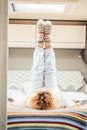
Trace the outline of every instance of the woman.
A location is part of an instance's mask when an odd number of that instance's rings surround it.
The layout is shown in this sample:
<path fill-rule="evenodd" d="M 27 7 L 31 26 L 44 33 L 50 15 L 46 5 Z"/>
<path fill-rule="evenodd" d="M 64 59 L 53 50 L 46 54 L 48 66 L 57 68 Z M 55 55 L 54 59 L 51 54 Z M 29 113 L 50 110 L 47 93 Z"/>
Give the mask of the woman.
<path fill-rule="evenodd" d="M 39 20 L 37 23 L 39 36 L 38 42 L 34 52 L 33 62 L 33 66 L 31 72 L 32 73 L 30 87 L 29 85 L 29 89 L 25 90 L 27 91 L 28 96 L 27 101 L 27 107 L 30 107 L 36 109 L 41 109 L 43 110 L 56 108 L 60 108 L 69 105 L 67 106 L 71 106 L 75 105 L 74 102 L 70 101 L 65 101 L 61 95 L 61 93 L 59 89 L 57 84 L 56 71 L 55 54 L 51 44 L 50 36 L 52 28 L 52 23 L 50 21 L 46 21 L 44 22 L 43 20 Z M 26 87 L 24 88 L 26 89 Z"/>

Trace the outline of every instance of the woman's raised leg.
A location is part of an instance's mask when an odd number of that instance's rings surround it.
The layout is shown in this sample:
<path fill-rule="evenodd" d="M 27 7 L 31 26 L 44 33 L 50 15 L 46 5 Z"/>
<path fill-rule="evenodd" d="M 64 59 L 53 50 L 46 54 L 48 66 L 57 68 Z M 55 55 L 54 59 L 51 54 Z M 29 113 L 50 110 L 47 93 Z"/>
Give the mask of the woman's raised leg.
<path fill-rule="evenodd" d="M 54 87 L 58 90 L 56 91 L 59 91 L 57 82 L 56 71 L 57 73 L 56 67 L 55 54 L 51 44 L 51 40 L 50 36 L 52 28 L 52 23 L 50 21 L 46 21 L 45 24 L 45 49 L 46 47 L 45 52 L 45 85 L 48 89 L 49 88 L 53 89 Z"/>
<path fill-rule="evenodd" d="M 33 57 L 33 66 L 31 70 L 31 80 L 29 90 L 29 95 L 33 93 L 36 89 L 43 87 L 43 78 L 44 64 L 44 48 L 43 50 L 44 42 L 44 21 L 43 20 L 39 20 L 37 23 L 38 30 L 39 36 L 37 46 L 35 49 Z"/>

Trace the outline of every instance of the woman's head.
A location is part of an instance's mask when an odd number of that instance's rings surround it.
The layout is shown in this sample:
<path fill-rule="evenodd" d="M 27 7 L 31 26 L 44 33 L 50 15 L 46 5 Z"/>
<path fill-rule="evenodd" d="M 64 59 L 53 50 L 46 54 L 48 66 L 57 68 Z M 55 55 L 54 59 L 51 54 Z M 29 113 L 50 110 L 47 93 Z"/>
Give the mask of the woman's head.
<path fill-rule="evenodd" d="M 43 88 L 41 89 L 40 89 L 36 91 L 35 92 L 31 99 L 30 104 L 30 105 L 33 109 L 44 110 L 53 109 L 54 107 L 54 103 L 53 98 L 51 92 L 47 89 Z"/>

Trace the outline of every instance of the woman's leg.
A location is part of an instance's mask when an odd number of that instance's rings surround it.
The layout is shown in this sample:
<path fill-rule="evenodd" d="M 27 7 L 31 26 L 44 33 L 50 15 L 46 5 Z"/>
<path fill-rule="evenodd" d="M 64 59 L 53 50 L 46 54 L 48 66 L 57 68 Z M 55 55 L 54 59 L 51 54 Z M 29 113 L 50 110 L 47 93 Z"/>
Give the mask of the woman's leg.
<path fill-rule="evenodd" d="M 35 90 L 40 88 L 43 87 L 43 78 L 44 64 L 44 51 L 43 47 L 44 43 L 44 21 L 43 20 L 39 20 L 37 23 L 39 35 L 38 43 L 36 48 L 35 49 L 33 57 L 33 66 L 31 70 L 31 80 L 29 88 L 29 95 L 33 93 Z"/>
<path fill-rule="evenodd" d="M 54 87 L 58 87 L 57 82 L 57 76 L 56 78 L 57 72 L 56 68 L 55 55 L 54 51 L 51 47 L 51 49 L 46 49 L 45 52 L 45 86 L 49 88 Z"/>
<path fill-rule="evenodd" d="M 47 22 L 45 25 L 45 44 L 46 48 L 45 53 L 45 85 L 46 87 L 51 89 L 52 93 L 53 93 L 54 101 L 55 108 L 66 107 L 72 107 L 76 105 L 73 100 L 72 102 L 70 99 L 66 99 L 63 95 L 63 94 L 61 95 L 60 89 L 58 87 L 56 73 L 56 69 L 55 54 L 53 49 L 52 49 L 50 37 L 51 29 L 52 27 L 50 22 Z"/>
<path fill-rule="evenodd" d="M 52 27 L 52 25 L 50 21 L 46 21 L 45 24 L 45 48 L 46 46 L 45 53 L 45 85 L 47 88 L 51 88 L 51 89 L 55 87 L 57 90 L 58 91 L 59 91 L 57 83 L 57 79 L 56 74 L 57 70 L 56 72 L 56 67 L 55 54 L 51 44 L 50 36 Z"/>

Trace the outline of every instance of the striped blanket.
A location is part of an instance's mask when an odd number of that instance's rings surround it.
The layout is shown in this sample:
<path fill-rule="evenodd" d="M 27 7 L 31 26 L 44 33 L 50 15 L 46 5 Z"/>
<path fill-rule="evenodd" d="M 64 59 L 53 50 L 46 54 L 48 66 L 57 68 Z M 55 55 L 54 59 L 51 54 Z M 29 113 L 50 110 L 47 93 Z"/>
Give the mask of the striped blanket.
<path fill-rule="evenodd" d="M 87 111 L 77 110 L 71 109 L 73 110 L 65 110 L 67 109 L 63 110 L 59 111 L 59 110 L 50 111 L 50 110 L 45 111 L 43 110 L 44 111 L 39 110 L 33 111 L 25 109 L 26 110 L 22 111 L 19 109 L 19 111 L 14 110 L 10 111 L 8 111 L 8 117 L 7 124 L 8 122 L 7 126 L 8 130 L 87 130 Z"/>

